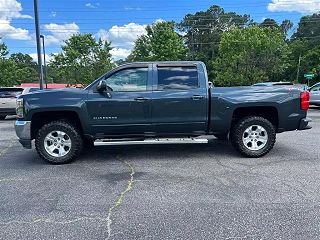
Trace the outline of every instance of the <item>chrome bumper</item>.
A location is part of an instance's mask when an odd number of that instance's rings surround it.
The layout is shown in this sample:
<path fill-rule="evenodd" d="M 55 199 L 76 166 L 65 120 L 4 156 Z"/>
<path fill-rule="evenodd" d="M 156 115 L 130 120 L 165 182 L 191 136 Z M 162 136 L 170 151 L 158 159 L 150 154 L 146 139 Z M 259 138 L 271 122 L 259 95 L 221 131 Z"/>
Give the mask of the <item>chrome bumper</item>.
<path fill-rule="evenodd" d="M 19 121 L 19 120 L 15 122 L 15 128 L 16 134 L 18 137 L 20 142 L 24 148 L 30 149 L 32 148 L 31 143 L 31 121 Z"/>

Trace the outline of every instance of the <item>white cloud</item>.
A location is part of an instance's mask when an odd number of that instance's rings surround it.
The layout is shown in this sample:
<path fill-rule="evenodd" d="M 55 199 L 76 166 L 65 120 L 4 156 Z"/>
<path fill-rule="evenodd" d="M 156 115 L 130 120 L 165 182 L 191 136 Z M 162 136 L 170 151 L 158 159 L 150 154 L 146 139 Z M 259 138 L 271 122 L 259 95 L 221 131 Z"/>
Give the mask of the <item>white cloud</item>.
<path fill-rule="evenodd" d="M 109 30 L 101 29 L 100 29 L 96 35 L 99 39 L 100 38 L 105 41 L 111 41 L 112 43 L 112 47 L 114 47 L 111 51 L 114 60 L 124 59 L 125 58 L 130 54 L 135 42 L 141 35 L 146 34 L 146 25 L 142 25 L 134 23 L 130 23 L 122 26 L 116 26 L 118 25 L 112 26 Z"/>
<path fill-rule="evenodd" d="M 156 23 L 161 23 L 166 22 L 166 21 L 160 18 L 158 19 L 157 19 L 153 22 Z"/>
<path fill-rule="evenodd" d="M 112 46 L 121 48 L 130 49 L 132 48 L 136 39 L 140 36 L 146 33 L 145 29 L 146 25 L 142 25 L 134 23 L 130 23 L 122 26 L 118 26 L 116 25 L 109 29 L 108 31 L 104 29 L 100 29 L 97 35 L 97 36 L 103 40 L 107 40 L 112 42 Z"/>
<path fill-rule="evenodd" d="M 99 7 L 101 5 L 98 3 L 94 4 L 90 3 L 86 3 L 85 5 L 86 7 L 94 9 Z"/>
<path fill-rule="evenodd" d="M 50 16 L 54 18 L 58 15 L 57 14 L 55 11 L 52 11 Z"/>
<path fill-rule="evenodd" d="M 269 3 L 268 8 L 269 11 L 274 12 L 278 12 L 282 11 L 289 12 L 296 12 L 305 13 L 309 14 L 319 12 L 320 10 L 320 1 L 318 0 L 272 0 L 272 3 Z"/>
<path fill-rule="evenodd" d="M 17 2 L 17 0 L 0 0 L 0 10 L 1 8 L 0 15 L 0 19 L 3 19 L 10 20 L 14 18 L 33 18 L 30 16 L 21 14 L 22 8 L 21 3 Z"/>
<path fill-rule="evenodd" d="M 120 48 L 113 48 L 110 52 L 112 55 L 114 60 L 116 61 L 118 60 L 127 58 L 131 52 L 131 50 Z"/>
<path fill-rule="evenodd" d="M 139 7 L 125 7 L 124 9 L 128 11 L 140 11 L 143 9 Z"/>
<path fill-rule="evenodd" d="M 33 53 L 29 54 L 30 58 L 31 56 L 34 62 L 38 62 L 38 57 L 37 53 Z M 45 55 L 46 59 L 46 63 L 48 63 L 54 58 L 50 55 L 47 54 Z M 41 54 L 42 58 L 42 64 L 44 63 L 43 54 Z"/>
<path fill-rule="evenodd" d="M 29 31 L 25 29 L 20 28 L 16 28 L 10 25 L 10 21 L 8 20 L 0 19 L 0 38 L 6 39 L 23 40 L 31 40 L 31 36 L 29 35 Z"/>
<path fill-rule="evenodd" d="M 45 36 L 46 40 L 46 45 L 51 45 L 55 44 L 58 45 L 62 43 L 64 41 L 68 39 L 73 35 L 79 33 L 80 28 L 79 27 L 78 25 L 74 23 L 66 24 L 60 24 L 50 23 L 52 24 L 48 24 L 44 25 L 44 29 L 50 33 L 50 34 Z"/>
<path fill-rule="evenodd" d="M 20 28 L 17 28 L 11 25 L 11 20 L 17 18 L 29 18 L 27 19 L 33 18 L 30 16 L 21 14 L 22 8 L 21 4 L 15 0 L 0 0 L 0 38 L 8 39 L 21 40 L 30 40 L 31 38 L 28 30 Z"/>

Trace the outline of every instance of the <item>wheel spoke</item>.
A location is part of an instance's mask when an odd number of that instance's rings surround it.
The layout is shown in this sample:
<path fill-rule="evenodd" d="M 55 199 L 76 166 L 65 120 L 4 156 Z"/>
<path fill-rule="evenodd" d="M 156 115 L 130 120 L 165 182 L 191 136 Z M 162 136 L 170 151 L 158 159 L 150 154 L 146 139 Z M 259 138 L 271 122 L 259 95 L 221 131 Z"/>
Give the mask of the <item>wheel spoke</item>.
<path fill-rule="evenodd" d="M 47 135 L 45 139 L 45 141 L 48 141 L 52 143 L 57 139 L 55 137 L 51 135 Z"/>
<path fill-rule="evenodd" d="M 66 140 L 64 140 L 63 145 L 64 146 L 66 146 L 71 147 L 72 143 L 70 139 Z"/>
<path fill-rule="evenodd" d="M 252 144 L 252 148 L 255 150 L 257 150 L 259 147 L 256 141 L 253 141 Z"/>
<path fill-rule="evenodd" d="M 251 143 L 251 139 L 248 137 L 243 139 L 245 145 L 247 145 L 250 141 Z"/>
<path fill-rule="evenodd" d="M 51 146 L 47 146 L 46 149 L 51 153 L 53 153 L 56 148 L 57 147 L 52 144 Z"/>

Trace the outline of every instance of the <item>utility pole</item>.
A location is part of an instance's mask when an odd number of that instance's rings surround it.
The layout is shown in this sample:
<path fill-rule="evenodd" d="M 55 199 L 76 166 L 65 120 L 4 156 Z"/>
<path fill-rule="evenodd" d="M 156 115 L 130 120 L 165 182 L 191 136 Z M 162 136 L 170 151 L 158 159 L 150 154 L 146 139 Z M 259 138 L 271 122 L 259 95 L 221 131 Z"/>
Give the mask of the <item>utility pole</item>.
<path fill-rule="evenodd" d="M 301 64 L 301 53 L 299 56 L 298 66 L 297 70 L 296 83 L 300 82 L 299 81 L 300 70 Z"/>
<path fill-rule="evenodd" d="M 43 61 L 44 59 L 43 66 L 43 70 L 44 78 L 43 76 L 44 82 L 46 85 L 46 89 L 47 87 L 47 73 L 46 58 L 45 43 L 45 39 L 44 35 L 40 35 L 41 40 L 42 39 L 43 55 Z"/>
<path fill-rule="evenodd" d="M 34 7 L 35 25 L 36 35 L 37 51 L 38 59 L 39 77 L 39 82 L 40 88 L 42 91 L 43 87 L 43 70 L 41 52 L 40 34 L 39 24 L 38 7 L 38 0 L 34 0 Z"/>

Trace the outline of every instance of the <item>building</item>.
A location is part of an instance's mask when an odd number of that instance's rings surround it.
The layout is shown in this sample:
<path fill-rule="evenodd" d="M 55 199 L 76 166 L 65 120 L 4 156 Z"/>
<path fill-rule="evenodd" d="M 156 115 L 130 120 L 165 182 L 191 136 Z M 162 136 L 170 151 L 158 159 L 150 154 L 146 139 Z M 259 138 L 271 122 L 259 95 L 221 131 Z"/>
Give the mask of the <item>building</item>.
<path fill-rule="evenodd" d="M 55 83 L 51 83 L 49 84 L 44 84 L 44 88 L 51 89 L 70 88 L 81 88 L 85 87 L 81 84 L 71 84 Z M 24 83 L 19 86 L 19 87 L 30 88 L 35 88 L 39 87 L 39 83 Z"/>

